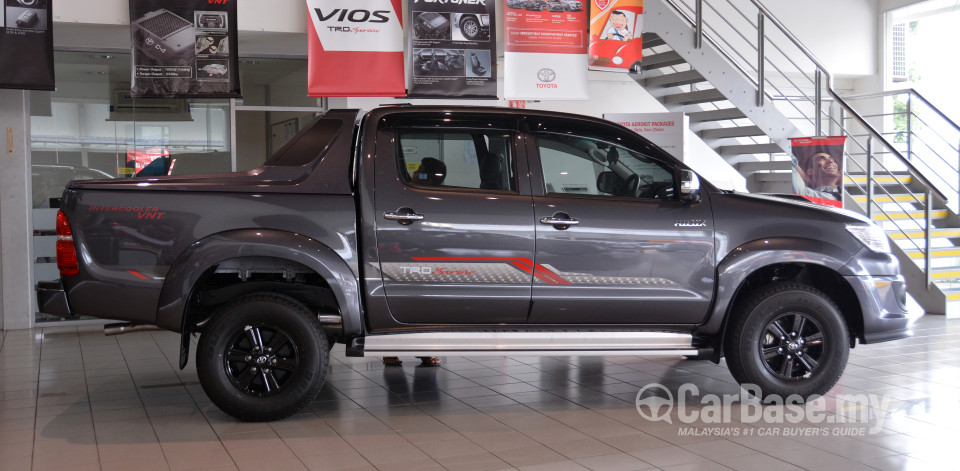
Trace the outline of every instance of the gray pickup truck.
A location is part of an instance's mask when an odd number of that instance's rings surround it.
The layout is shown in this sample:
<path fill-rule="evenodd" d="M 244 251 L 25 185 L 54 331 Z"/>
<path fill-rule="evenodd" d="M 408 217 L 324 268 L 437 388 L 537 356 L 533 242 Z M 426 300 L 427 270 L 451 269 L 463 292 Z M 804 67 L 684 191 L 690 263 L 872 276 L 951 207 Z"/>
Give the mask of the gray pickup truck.
<path fill-rule="evenodd" d="M 275 420 L 295 413 L 315 397 L 324 382 L 330 347 L 343 342 L 349 356 L 440 355 L 684 355 L 726 361 L 736 381 L 759 385 L 761 395 L 823 394 L 837 382 L 853 345 L 891 340 L 910 335 L 904 280 L 883 231 L 861 215 L 789 200 L 718 190 L 652 143 L 621 126 L 599 119 L 560 113 L 489 108 L 397 106 L 370 111 L 333 110 L 318 118 L 258 169 L 240 173 L 73 182 L 65 191 L 57 221 L 57 258 L 62 280 L 37 287 L 41 312 L 67 317 L 90 316 L 125 321 L 124 331 L 150 325 L 182 334 L 181 367 L 187 364 L 191 334 L 200 334 L 195 360 L 203 388 L 217 406 L 241 420 Z"/>

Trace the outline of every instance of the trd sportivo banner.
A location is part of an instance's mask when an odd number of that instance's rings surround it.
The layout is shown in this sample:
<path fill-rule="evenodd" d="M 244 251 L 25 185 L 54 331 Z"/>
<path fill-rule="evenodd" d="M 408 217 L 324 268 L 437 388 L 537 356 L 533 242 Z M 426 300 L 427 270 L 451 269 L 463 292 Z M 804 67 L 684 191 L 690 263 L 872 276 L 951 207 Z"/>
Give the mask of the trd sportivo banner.
<path fill-rule="evenodd" d="M 590 69 L 625 72 L 634 71 L 639 73 L 642 53 L 643 0 L 591 0 L 589 60 Z"/>
<path fill-rule="evenodd" d="M 512 99 L 587 99 L 587 50 L 588 46 L 586 0 L 505 0 L 505 98 Z"/>
<path fill-rule="evenodd" d="M 793 158 L 793 171 L 792 180 L 794 192 L 815 203 L 838 207 L 843 207 L 841 182 L 843 178 L 843 161 L 845 140 L 844 136 L 831 137 L 792 138 L 791 143 Z"/>
<path fill-rule="evenodd" d="M 356 97 L 365 96 L 400 97 L 405 95 L 405 86 L 403 48 L 403 34 L 401 18 L 402 0 L 306 0 L 310 20 L 308 24 L 308 93 L 312 97 L 347 96 Z"/>
<path fill-rule="evenodd" d="M 495 12 L 495 0 L 408 0 L 410 23 L 411 96 L 426 97 L 449 97 L 496 98 L 497 94 Z"/>
<path fill-rule="evenodd" d="M 210 97 L 214 98 L 240 97 L 240 91 L 237 54 L 237 13 L 236 0 L 129 0 L 131 24 L 132 56 L 132 72 L 131 97 Z"/>
<path fill-rule="evenodd" d="M 52 22 L 53 18 L 51 0 L 4 0 L 0 17 L 0 62 L 3 66 L 0 70 L 0 88 L 43 90 L 55 90 L 55 80 L 54 75 Z"/>

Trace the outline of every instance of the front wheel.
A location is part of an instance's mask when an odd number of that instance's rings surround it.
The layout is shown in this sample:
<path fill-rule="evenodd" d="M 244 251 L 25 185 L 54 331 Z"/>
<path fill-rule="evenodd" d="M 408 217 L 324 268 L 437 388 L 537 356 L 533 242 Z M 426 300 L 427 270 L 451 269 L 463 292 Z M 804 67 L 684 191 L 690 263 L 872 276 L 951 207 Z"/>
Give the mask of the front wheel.
<path fill-rule="evenodd" d="M 479 22 L 477 18 L 472 16 L 467 16 L 462 19 L 460 23 L 460 28 L 461 32 L 466 39 L 470 40 L 474 40 L 479 36 L 480 32 L 480 26 Z"/>
<path fill-rule="evenodd" d="M 201 385 L 214 404 L 229 415 L 244 421 L 269 421 L 282 419 L 299 411 L 315 398 L 323 384 L 329 358 L 327 340 L 316 317 L 301 304 L 287 297 L 270 294 L 255 294 L 239 298 L 223 306 L 206 328 L 199 341 L 197 355 L 197 369 Z"/>
<path fill-rule="evenodd" d="M 776 394 L 783 399 L 795 393 L 805 400 L 811 396 L 825 394 L 839 379 L 846 365 L 849 353 L 849 335 L 840 310 L 832 300 L 819 290 L 803 284 L 779 282 L 765 287 L 755 294 L 735 312 L 724 343 L 724 350 L 728 366 L 735 379 L 742 385 L 753 384 L 759 387 L 762 399 Z"/>

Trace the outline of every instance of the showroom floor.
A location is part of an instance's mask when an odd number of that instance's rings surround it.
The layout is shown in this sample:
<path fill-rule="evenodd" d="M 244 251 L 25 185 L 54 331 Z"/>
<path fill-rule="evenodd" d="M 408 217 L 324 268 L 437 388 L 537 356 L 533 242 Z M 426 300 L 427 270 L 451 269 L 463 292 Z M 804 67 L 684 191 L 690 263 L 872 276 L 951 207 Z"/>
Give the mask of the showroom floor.
<path fill-rule="evenodd" d="M 792 414 L 774 406 L 750 409 L 747 403 L 721 409 L 722 395 L 739 392 L 726 369 L 709 363 L 662 357 L 447 357 L 440 368 L 421 367 L 415 358 L 404 359 L 404 366 L 384 368 L 378 358 L 344 358 L 342 346 L 337 346 L 322 393 L 306 412 L 276 423 L 239 423 L 214 408 L 201 390 L 192 363 L 183 373 L 175 367 L 179 340 L 175 334 L 149 331 L 105 338 L 98 326 L 58 327 L 0 333 L 0 469 L 138 470 L 197 469 L 314 470 L 393 469 L 408 471 L 421 469 L 626 470 L 655 469 L 679 470 L 898 469 L 960 469 L 955 448 L 960 432 L 960 322 L 929 316 L 918 323 L 915 338 L 854 349 L 842 382 L 818 406 Z M 636 396 L 646 387 L 641 399 L 684 393 L 685 402 L 654 408 Z"/>

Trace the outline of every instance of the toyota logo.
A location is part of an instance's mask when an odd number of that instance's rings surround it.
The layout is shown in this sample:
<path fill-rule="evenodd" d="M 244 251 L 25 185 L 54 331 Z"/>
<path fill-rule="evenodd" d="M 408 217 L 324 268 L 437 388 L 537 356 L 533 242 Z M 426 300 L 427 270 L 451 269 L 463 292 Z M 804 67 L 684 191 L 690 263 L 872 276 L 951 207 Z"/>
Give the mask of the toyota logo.
<path fill-rule="evenodd" d="M 553 82 L 556 78 L 556 72 L 549 68 L 541 68 L 537 73 L 537 78 L 542 82 Z"/>

